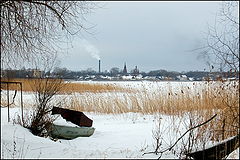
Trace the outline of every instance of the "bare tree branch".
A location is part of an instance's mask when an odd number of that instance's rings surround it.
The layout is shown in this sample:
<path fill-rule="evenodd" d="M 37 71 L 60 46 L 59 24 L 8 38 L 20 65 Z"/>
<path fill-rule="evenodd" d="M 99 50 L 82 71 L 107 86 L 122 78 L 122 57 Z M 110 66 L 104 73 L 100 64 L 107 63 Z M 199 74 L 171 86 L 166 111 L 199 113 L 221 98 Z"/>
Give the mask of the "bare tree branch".
<path fill-rule="evenodd" d="M 215 24 L 211 27 L 208 28 L 208 34 L 207 32 L 206 43 L 208 44 L 201 48 L 199 48 L 199 50 L 203 50 L 201 54 L 210 55 L 207 57 L 211 57 L 209 60 L 214 64 L 223 66 L 219 68 L 225 67 L 228 70 L 233 69 L 237 71 L 239 71 L 239 63 L 240 59 L 239 52 L 239 20 L 238 9 L 239 3 L 234 1 L 230 2 L 222 2 L 222 7 L 220 11 L 220 14 L 216 17 Z M 213 61 L 214 59 L 215 57 L 215 61 Z"/>
<path fill-rule="evenodd" d="M 177 144 L 180 139 L 183 139 L 181 138 L 183 137 L 190 131 L 203 125 L 204 125 L 209 122 L 217 116 L 217 114 L 215 114 L 215 115 L 211 117 L 211 118 L 204 122 L 195 126 L 190 128 L 183 134 L 182 135 L 182 136 L 180 136 L 176 142 L 169 148 L 161 152 L 165 152 L 166 150 L 170 150 L 169 151 Z"/>
<path fill-rule="evenodd" d="M 179 141 L 180 140 L 190 131 L 194 129 L 202 126 L 206 124 L 212 120 L 218 115 L 216 113 L 215 115 L 211 117 L 211 118 L 206 121 L 202 123 L 197 125 L 190 128 L 186 131 L 184 132 L 186 133 L 182 134 L 172 146 L 162 151 L 158 151 L 157 153 L 160 153 L 162 155 L 164 152 L 172 150 L 172 149 Z M 143 154 L 143 155 L 147 154 L 156 153 L 156 151 L 152 152 L 148 152 Z M 159 159 L 161 157 L 160 155 Z"/>
<path fill-rule="evenodd" d="M 0 4 L 1 37 L 1 65 L 17 65 L 20 61 L 25 62 L 25 61 L 32 62 L 37 59 L 39 59 L 46 56 L 50 57 L 54 55 L 59 52 L 62 45 L 63 41 L 69 41 L 69 35 L 74 35 L 78 33 L 82 30 L 87 31 L 89 27 L 85 27 L 84 22 L 86 22 L 85 15 L 89 13 L 98 6 L 93 2 L 81 1 L 44 1 L 22 0 L 18 1 L 1 1 Z"/>

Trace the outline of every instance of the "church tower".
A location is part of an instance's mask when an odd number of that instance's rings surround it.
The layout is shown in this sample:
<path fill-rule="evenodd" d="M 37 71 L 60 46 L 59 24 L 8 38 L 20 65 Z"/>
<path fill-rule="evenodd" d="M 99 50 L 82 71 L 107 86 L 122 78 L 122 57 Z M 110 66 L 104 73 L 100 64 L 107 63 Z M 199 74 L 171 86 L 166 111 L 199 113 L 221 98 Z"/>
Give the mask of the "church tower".
<path fill-rule="evenodd" d="M 126 61 L 124 64 L 123 74 L 126 75 L 127 73 Z"/>

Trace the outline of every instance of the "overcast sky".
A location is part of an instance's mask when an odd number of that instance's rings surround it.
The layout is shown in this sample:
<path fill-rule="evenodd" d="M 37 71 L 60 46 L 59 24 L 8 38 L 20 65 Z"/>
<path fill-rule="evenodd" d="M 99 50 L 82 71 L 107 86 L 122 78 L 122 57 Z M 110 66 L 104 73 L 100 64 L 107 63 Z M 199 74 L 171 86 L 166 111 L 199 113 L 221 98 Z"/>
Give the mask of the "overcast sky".
<path fill-rule="evenodd" d="M 74 38 L 72 48 L 68 50 L 68 54 L 61 57 L 61 66 L 75 71 L 84 70 L 88 68 L 98 71 L 98 58 L 101 58 L 101 70 L 104 71 L 116 67 L 122 69 L 125 61 L 129 71 L 136 66 L 142 71 L 147 72 L 151 70 L 165 69 L 171 71 L 180 71 L 203 70 L 208 68 L 205 64 L 204 60 L 198 58 L 199 53 L 188 51 L 198 47 L 203 41 L 204 34 L 207 30 L 207 25 L 214 23 L 216 15 L 221 7 L 220 2 L 162 2 L 105 2 L 103 8 L 96 9 L 94 12 L 86 16 L 87 21 L 86 26 L 97 25 L 88 31 L 93 33 L 93 35 L 85 33 Z"/>

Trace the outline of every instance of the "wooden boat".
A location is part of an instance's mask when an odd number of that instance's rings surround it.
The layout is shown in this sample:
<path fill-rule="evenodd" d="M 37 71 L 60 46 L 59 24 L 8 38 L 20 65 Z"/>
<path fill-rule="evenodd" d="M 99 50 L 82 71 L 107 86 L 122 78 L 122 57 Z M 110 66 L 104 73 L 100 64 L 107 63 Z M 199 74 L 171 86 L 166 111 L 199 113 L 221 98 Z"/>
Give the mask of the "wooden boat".
<path fill-rule="evenodd" d="M 72 123 L 77 125 L 81 127 L 92 127 L 93 120 L 92 120 L 89 118 L 82 112 L 68 109 L 56 107 L 53 107 L 52 110 L 52 115 L 55 114 L 59 114 L 66 120 L 72 122 Z"/>
<path fill-rule="evenodd" d="M 186 154 L 189 158 L 197 159 L 210 160 L 222 159 L 231 153 L 235 150 L 240 146 L 239 141 L 240 134 L 237 135 L 229 139 L 215 145 L 206 149 L 201 150 L 199 151 L 193 152 Z"/>
<path fill-rule="evenodd" d="M 77 127 L 79 126 L 73 127 L 69 126 L 59 125 L 53 124 L 51 128 L 51 133 L 50 131 L 51 137 L 55 138 L 72 139 L 79 137 L 88 137 L 92 135 L 94 133 L 95 129 L 94 127 Z"/>

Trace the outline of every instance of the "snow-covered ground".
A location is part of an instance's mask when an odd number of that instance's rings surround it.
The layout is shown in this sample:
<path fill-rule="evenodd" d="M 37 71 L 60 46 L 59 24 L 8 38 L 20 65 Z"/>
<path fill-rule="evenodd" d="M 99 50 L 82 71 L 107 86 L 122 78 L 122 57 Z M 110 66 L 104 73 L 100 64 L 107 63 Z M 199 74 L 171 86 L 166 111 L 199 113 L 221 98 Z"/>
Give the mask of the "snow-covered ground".
<path fill-rule="evenodd" d="M 89 137 L 79 137 L 72 140 L 66 140 L 60 139 L 55 142 L 48 138 L 46 138 L 35 136 L 27 129 L 17 124 L 13 124 L 13 120 L 20 112 L 20 108 L 11 108 L 10 111 L 11 121 L 7 123 L 7 108 L 1 108 L 1 158 L 79 158 L 152 158 L 157 159 L 160 155 L 148 154 L 143 155 L 143 153 L 155 150 L 153 147 L 154 141 L 152 137 L 152 132 L 156 125 L 157 115 L 145 115 L 134 113 L 130 113 L 114 115 L 110 114 L 103 114 L 85 113 L 89 118 L 93 119 L 93 127 L 96 129 L 93 135 Z M 163 127 L 162 126 L 163 139 L 166 141 L 174 140 L 178 137 L 169 131 L 170 119 L 166 116 L 161 116 Z M 171 152 L 167 152 L 160 158 L 168 158 L 175 159 L 179 158 Z M 229 158 L 238 158 L 239 149 L 238 149 L 230 155 Z M 58 119 L 58 124 L 66 124 L 70 122 L 64 122 L 63 119 Z M 163 144 L 162 149 L 169 147 Z"/>
<path fill-rule="evenodd" d="M 55 142 L 48 138 L 37 137 L 33 135 L 26 129 L 17 124 L 13 124 L 13 118 L 17 116 L 20 112 L 20 108 L 11 108 L 10 111 L 12 119 L 8 124 L 7 119 L 7 108 L 1 108 L 1 129 L 2 133 L 1 138 L 2 151 L 1 152 L 2 158 L 157 158 L 157 155 L 151 154 L 142 156 L 143 152 L 151 151 L 152 147 L 152 130 L 154 126 L 154 116 L 150 115 L 144 115 L 133 113 L 115 115 L 109 114 L 103 114 L 85 113 L 89 118 L 93 119 L 93 127 L 96 129 L 93 135 L 89 137 L 81 137 L 71 140 L 66 140 L 60 139 Z M 164 156 L 167 158 L 177 158 L 172 154 Z M 61 123 L 66 124 L 60 119 L 57 124 Z"/>
<path fill-rule="evenodd" d="M 148 114 L 135 113 L 113 114 L 101 114 L 86 112 L 84 112 L 87 116 L 93 120 L 93 126 L 95 130 L 94 134 L 89 137 L 79 137 L 72 140 L 66 140 L 60 139 L 55 142 L 49 138 L 46 138 L 35 136 L 27 129 L 19 125 L 13 123 L 13 119 L 16 119 L 18 115 L 22 115 L 20 108 L 17 104 L 14 108 L 10 108 L 10 115 L 11 121 L 8 123 L 8 109 L 1 107 L 1 158 L 80 158 L 154 158 L 158 159 L 159 155 L 151 154 L 144 154 L 142 153 L 154 151 L 154 145 L 156 141 L 153 138 L 153 131 L 156 130 L 159 118 L 161 118 L 161 129 L 163 144 L 162 142 L 161 150 L 167 148 L 176 141 L 180 134 L 187 130 L 185 126 L 181 124 L 178 128 L 179 133 L 174 131 L 173 124 L 179 124 L 184 121 L 187 117 L 178 118 L 180 117 L 173 118 L 172 116 Z M 179 90 L 184 86 L 192 87 L 194 82 L 150 82 L 142 81 L 144 82 L 80 82 L 83 83 L 111 83 L 115 85 L 142 90 L 148 89 L 152 91 L 158 91 L 159 87 L 166 88 L 171 87 L 175 90 Z M 33 95 L 30 93 L 24 93 L 24 103 L 29 103 L 30 105 L 33 101 Z M 167 152 L 163 154 L 161 158 L 165 158 L 178 159 L 179 157 L 172 152 Z M 228 157 L 229 158 L 239 158 L 239 148 Z M 70 124 L 67 122 L 62 119 L 57 119 L 56 124 Z M 99 93 L 104 97 L 110 97 L 109 93 Z M 198 86 L 204 85 L 204 82 L 195 82 L 199 84 Z M 90 96 L 92 93 L 84 93 L 85 96 Z M 13 90 L 9 94 L 14 95 Z"/>
<path fill-rule="evenodd" d="M 154 91 L 160 88 L 166 88 L 170 87 L 174 89 L 182 87 L 193 87 L 195 86 L 200 87 L 204 85 L 205 85 L 206 82 L 200 81 L 188 81 L 184 82 L 178 81 L 148 81 L 142 80 L 144 81 L 71 81 L 71 83 L 78 83 L 95 84 L 110 84 L 116 86 L 120 86 L 120 87 L 138 89 L 140 90 L 145 89 L 150 90 L 150 89 Z"/>

